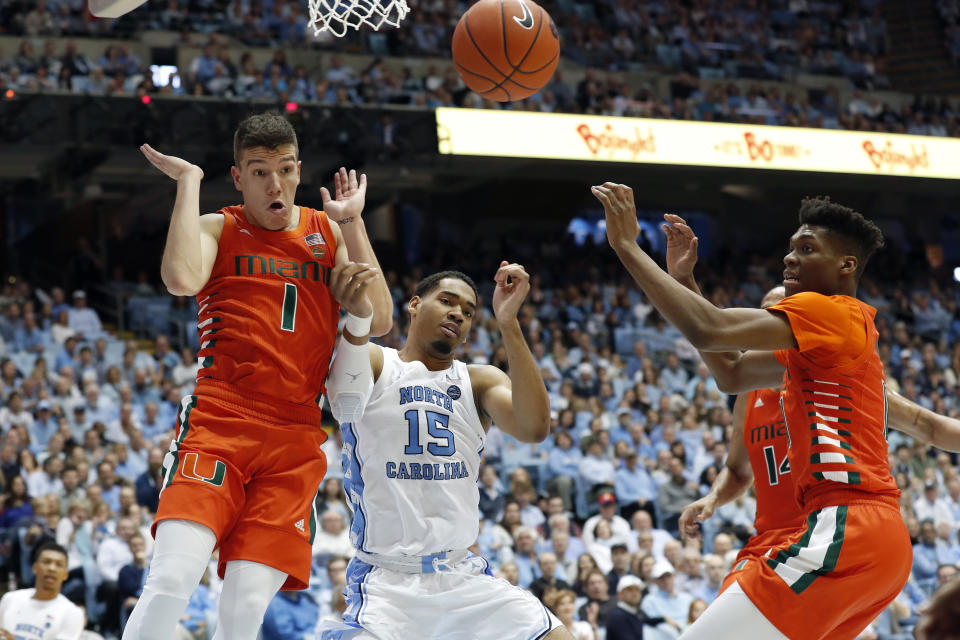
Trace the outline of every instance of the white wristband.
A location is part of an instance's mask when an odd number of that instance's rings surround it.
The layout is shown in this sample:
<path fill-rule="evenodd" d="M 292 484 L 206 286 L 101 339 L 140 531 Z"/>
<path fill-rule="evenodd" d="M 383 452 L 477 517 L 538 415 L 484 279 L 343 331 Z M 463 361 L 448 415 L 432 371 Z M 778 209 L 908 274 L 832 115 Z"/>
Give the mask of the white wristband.
<path fill-rule="evenodd" d="M 353 314 L 347 313 L 344 329 L 346 330 L 353 336 L 358 338 L 369 335 L 372 323 L 372 315 L 362 318 L 353 315 Z"/>

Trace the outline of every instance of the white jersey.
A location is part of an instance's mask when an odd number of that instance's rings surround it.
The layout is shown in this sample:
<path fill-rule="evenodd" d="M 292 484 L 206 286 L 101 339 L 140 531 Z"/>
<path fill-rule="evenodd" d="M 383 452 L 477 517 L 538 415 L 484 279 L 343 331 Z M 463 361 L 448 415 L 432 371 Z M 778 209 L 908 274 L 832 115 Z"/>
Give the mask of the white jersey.
<path fill-rule="evenodd" d="M 383 348 L 383 368 L 358 423 L 342 423 L 344 488 L 354 513 L 351 528 L 351 542 L 362 551 L 385 555 L 425 556 L 443 551 L 465 549 L 475 542 L 479 528 L 477 479 L 485 434 L 475 403 L 467 365 L 457 360 L 445 371 L 429 371 L 421 361 L 403 362 L 395 349 Z"/>
<path fill-rule="evenodd" d="M 54 600 L 38 600 L 34 598 L 35 588 L 18 590 L 6 593 L 0 600 L 0 628 L 9 631 L 18 640 L 79 640 L 84 627 L 84 612 L 60 593 Z"/>

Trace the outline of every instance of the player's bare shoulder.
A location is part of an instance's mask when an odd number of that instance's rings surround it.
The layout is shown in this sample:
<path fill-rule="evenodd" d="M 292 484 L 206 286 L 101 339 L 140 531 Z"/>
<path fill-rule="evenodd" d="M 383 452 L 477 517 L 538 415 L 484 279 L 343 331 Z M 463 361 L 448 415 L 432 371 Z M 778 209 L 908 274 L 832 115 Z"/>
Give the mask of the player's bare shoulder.
<path fill-rule="evenodd" d="M 219 243 L 225 223 L 225 216 L 221 212 L 202 214 L 199 219 L 201 226 L 201 231 Z"/>

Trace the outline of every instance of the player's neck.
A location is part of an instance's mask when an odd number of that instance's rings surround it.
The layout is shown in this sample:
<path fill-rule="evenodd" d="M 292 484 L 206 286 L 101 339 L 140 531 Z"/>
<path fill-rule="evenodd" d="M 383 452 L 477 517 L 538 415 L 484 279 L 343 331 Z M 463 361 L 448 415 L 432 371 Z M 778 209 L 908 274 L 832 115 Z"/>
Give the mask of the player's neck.
<path fill-rule="evenodd" d="M 52 590 L 37 588 L 32 598 L 41 601 L 50 601 L 56 599 L 60 592 Z"/>
<path fill-rule="evenodd" d="M 412 340 L 408 339 L 404 347 L 397 352 L 402 361 L 407 362 L 419 361 L 423 363 L 429 371 L 442 371 L 451 367 L 454 359 L 454 354 L 452 353 L 446 356 L 438 356 L 416 347 Z"/>

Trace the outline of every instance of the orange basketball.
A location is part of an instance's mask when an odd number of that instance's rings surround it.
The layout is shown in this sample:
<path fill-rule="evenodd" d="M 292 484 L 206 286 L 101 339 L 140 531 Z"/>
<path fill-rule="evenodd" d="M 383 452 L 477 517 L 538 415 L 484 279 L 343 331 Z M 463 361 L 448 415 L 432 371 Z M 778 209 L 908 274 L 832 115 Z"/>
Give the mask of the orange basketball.
<path fill-rule="evenodd" d="M 469 88 L 483 97 L 502 102 L 523 99 L 539 91 L 551 78 L 558 64 L 560 52 L 557 28 L 548 13 L 532 0 L 478 0 L 461 18 L 454 32 L 452 43 L 453 60 L 462 79 Z"/>

